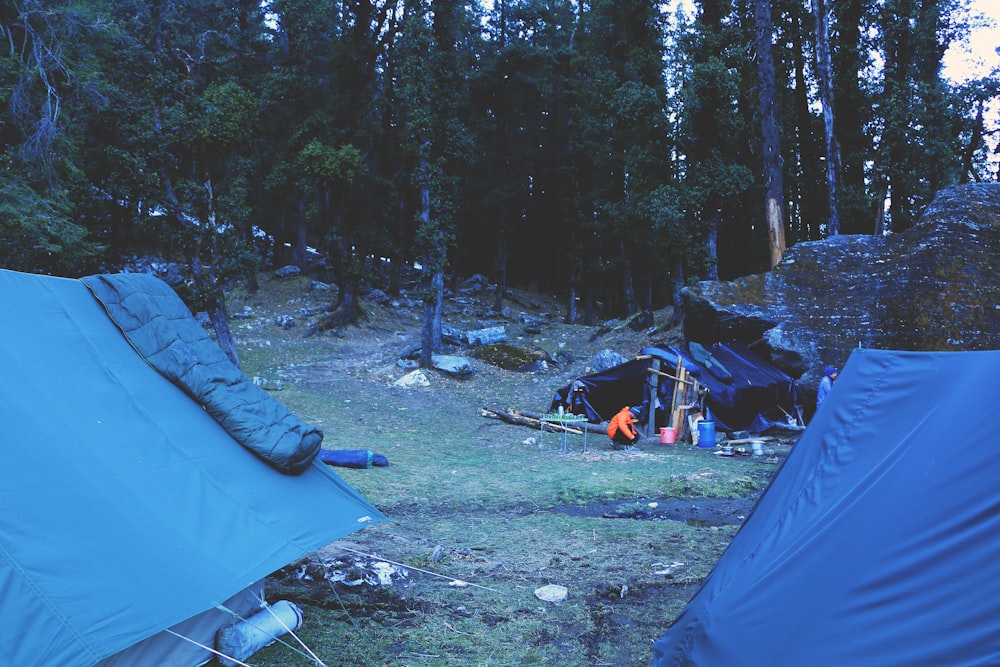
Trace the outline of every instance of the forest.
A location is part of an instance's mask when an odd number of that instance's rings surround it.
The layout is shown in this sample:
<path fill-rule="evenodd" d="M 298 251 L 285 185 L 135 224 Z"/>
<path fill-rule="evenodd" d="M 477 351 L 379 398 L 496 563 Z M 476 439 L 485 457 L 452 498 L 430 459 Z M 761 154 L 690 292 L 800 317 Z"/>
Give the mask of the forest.
<path fill-rule="evenodd" d="M 889 234 L 907 230 L 938 189 L 954 183 L 998 179 L 990 160 L 998 126 L 987 111 L 1000 93 L 997 75 L 956 84 L 943 76 L 943 56 L 976 22 L 965 0 L 701 0 L 678 6 L 645 0 L 76 0 L 0 0 L 0 170 L 0 267 L 72 277 L 120 270 L 138 257 L 158 257 L 185 267 L 185 298 L 225 328 L 225 291 L 238 280 L 252 287 L 258 271 L 293 264 L 338 287 L 327 326 L 353 321 L 366 287 L 398 294 L 404 270 L 418 270 L 425 318 L 425 355 L 435 345 L 442 293 L 463 277 L 482 273 L 496 289 L 498 306 L 507 286 L 544 291 L 565 300 L 569 321 L 586 322 L 679 303 L 679 289 L 693 281 L 727 279 L 768 270 L 792 244 L 842 234 Z"/>

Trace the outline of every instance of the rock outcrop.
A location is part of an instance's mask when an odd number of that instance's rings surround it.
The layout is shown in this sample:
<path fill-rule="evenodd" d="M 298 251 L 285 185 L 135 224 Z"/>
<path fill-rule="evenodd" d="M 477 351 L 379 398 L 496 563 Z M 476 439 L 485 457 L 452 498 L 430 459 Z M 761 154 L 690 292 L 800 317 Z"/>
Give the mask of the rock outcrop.
<path fill-rule="evenodd" d="M 685 303 L 684 337 L 704 343 L 736 341 L 750 345 L 798 380 L 807 407 L 825 364 L 843 365 L 854 347 L 906 350 L 971 350 L 1000 348 L 1000 188 L 998 183 L 952 186 L 940 192 L 911 230 L 883 237 L 842 235 L 819 241 L 798 243 L 786 252 L 784 260 L 770 272 L 727 282 L 702 282 L 683 291 Z"/>

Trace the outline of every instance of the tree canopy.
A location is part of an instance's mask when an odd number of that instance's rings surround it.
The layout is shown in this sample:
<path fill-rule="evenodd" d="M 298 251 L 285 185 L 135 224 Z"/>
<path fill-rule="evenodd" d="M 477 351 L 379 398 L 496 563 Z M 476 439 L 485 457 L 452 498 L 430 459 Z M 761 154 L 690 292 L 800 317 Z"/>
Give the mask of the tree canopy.
<path fill-rule="evenodd" d="M 507 285 L 557 292 L 586 321 L 674 303 L 684 283 L 764 272 L 774 262 L 776 233 L 783 246 L 838 233 L 889 234 L 907 229 L 939 188 L 967 180 L 994 180 L 997 120 L 982 111 L 998 96 L 998 76 L 957 84 L 942 76 L 943 55 L 973 23 L 966 0 L 926 3 L 908 0 L 700 0 L 673 10 L 650 0 L 495 0 L 487 5 L 449 0 L 46 0 L 0 0 L 0 266 L 70 276 L 117 269 L 137 255 L 161 255 L 189 267 L 191 295 L 223 327 L 226 286 L 264 267 L 296 263 L 338 286 L 331 325 L 359 316 L 358 295 L 365 286 L 397 291 L 402 269 L 420 266 L 428 319 L 449 281 L 478 272 L 497 285 L 498 306 Z M 424 347 L 436 345 L 432 326 Z"/>

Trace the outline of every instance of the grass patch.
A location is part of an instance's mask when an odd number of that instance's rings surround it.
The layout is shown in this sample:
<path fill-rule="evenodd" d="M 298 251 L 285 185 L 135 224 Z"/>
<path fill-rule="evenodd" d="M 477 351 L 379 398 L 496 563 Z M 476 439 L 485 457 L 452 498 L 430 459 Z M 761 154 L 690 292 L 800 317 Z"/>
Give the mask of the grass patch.
<path fill-rule="evenodd" d="M 521 346 L 503 342 L 480 346 L 473 349 L 472 356 L 505 370 L 516 371 L 537 360 L 539 356 L 533 351 Z"/>
<path fill-rule="evenodd" d="M 405 390 L 393 384 L 406 371 L 395 365 L 399 352 L 420 335 L 412 313 L 368 307 L 370 319 L 344 330 L 304 338 L 310 312 L 319 312 L 332 298 L 329 292 L 309 291 L 307 278 L 268 282 L 258 295 L 239 295 L 229 312 L 240 313 L 244 306 L 256 316 L 233 321 L 245 374 L 282 380 L 282 390 L 272 394 L 306 421 L 322 428 L 327 449 L 371 449 L 389 458 L 390 466 L 365 470 L 338 468 L 334 471 L 383 511 L 391 521 L 362 530 L 296 564 L 317 575 L 300 581 L 289 567 L 268 579 L 267 598 L 294 600 L 306 612 L 301 638 L 328 665 L 439 667 L 538 665 L 582 666 L 650 664 L 653 642 L 664 633 L 736 533 L 737 525 L 649 517 L 651 504 L 689 507 L 703 501 L 750 501 L 770 480 L 779 465 L 775 458 L 719 457 L 690 445 L 664 446 L 651 438 L 633 452 L 612 451 L 605 435 L 589 433 L 585 453 L 581 435 L 568 436 L 568 454 L 558 454 L 558 436 L 546 433 L 539 448 L 539 431 L 482 416 L 480 407 L 546 410 L 554 392 L 584 370 L 584 366 L 553 367 L 544 373 L 516 372 L 536 356 L 518 341 L 470 349 L 476 372 L 470 381 L 454 380 L 426 370 L 431 387 Z M 387 585 L 348 586 L 328 579 L 324 557 L 349 553 L 397 564 L 406 574 Z M 592 330 L 550 326 L 532 345 L 543 343 L 583 353 Z M 302 666 L 311 663 L 297 649 L 275 643 L 249 660 L 256 667 Z M 567 600 L 556 604 L 537 599 L 534 590 L 549 583 L 567 587 Z M 274 312 L 294 315 L 295 327 L 277 325 Z"/>
<path fill-rule="evenodd" d="M 376 526 L 365 534 L 382 552 L 406 553 L 409 561 L 432 567 L 442 578 L 413 571 L 404 585 L 352 593 L 329 585 L 325 601 L 307 609 L 306 616 L 319 624 L 306 640 L 315 650 L 319 646 L 332 664 L 373 665 L 546 665 L 641 664 L 652 640 L 662 633 L 700 580 L 705 576 L 735 531 L 735 526 L 705 531 L 674 522 L 613 521 L 538 513 L 515 517 L 475 513 L 466 520 L 440 523 L 435 517 L 412 518 L 405 526 Z M 536 588 L 552 583 L 567 585 L 568 599 L 558 604 L 543 602 L 532 594 Z M 435 543 L 447 545 L 448 557 L 435 563 L 416 557 L 432 545 L 422 539 L 430 532 L 437 533 Z M 274 660 L 258 654 L 255 664 L 280 665 L 285 650 L 276 650 Z M 481 586 L 460 588 L 449 584 L 457 578 Z M 669 564 L 675 564 L 676 571 L 669 576 L 662 574 Z M 511 541 L 511 526 L 516 524 L 517 541 Z M 279 584 L 271 587 L 271 593 L 283 593 Z"/>

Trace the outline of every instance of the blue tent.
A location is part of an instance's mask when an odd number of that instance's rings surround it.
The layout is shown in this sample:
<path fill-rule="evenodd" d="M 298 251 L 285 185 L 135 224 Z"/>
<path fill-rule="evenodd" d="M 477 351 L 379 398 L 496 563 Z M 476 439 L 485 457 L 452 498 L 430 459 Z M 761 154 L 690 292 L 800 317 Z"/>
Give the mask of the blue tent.
<path fill-rule="evenodd" d="M 1000 351 L 934 353 L 858 350 L 851 355 L 826 402 L 819 409 L 781 469 L 695 596 L 654 648 L 654 666 L 876 667 L 1000 665 L 1000 459 L 994 446 L 997 436 L 995 385 L 1000 373 Z"/>
<path fill-rule="evenodd" d="M 0 440 L 4 452 L 0 475 L 0 663 L 3 667 L 120 665 L 125 664 L 198 665 L 213 655 L 167 630 L 211 646 L 217 628 L 233 619 L 226 610 L 247 613 L 259 600 L 262 580 L 273 571 L 364 526 L 385 520 L 382 514 L 321 462 L 312 462 L 299 474 L 287 474 L 235 440 L 203 406 L 155 370 L 133 347 L 83 281 L 0 271 L 4 310 L 0 323 Z"/>

